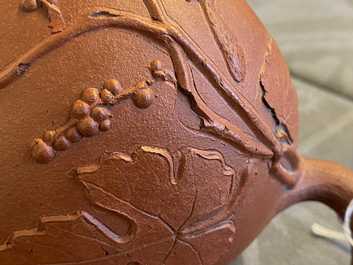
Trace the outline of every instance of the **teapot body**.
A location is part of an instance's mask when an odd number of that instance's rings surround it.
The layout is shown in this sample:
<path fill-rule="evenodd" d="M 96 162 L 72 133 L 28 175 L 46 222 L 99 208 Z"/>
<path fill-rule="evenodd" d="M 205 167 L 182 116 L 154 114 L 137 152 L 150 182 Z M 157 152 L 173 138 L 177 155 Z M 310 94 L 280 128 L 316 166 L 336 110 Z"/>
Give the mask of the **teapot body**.
<path fill-rule="evenodd" d="M 0 48 L 0 173 L 0 199 L 0 263 L 11 265 L 26 264 L 92 264 L 157 265 L 161 264 L 224 265 L 238 255 L 246 247 L 281 208 L 281 198 L 296 182 L 301 172 L 300 163 L 295 151 L 298 139 L 297 96 L 291 84 L 287 67 L 274 42 L 245 1 L 222 0 L 176 1 L 167 0 L 123 1 L 103 0 L 97 1 L 39 1 L 1 1 L 0 10 L 8 10 L 2 16 Z"/>

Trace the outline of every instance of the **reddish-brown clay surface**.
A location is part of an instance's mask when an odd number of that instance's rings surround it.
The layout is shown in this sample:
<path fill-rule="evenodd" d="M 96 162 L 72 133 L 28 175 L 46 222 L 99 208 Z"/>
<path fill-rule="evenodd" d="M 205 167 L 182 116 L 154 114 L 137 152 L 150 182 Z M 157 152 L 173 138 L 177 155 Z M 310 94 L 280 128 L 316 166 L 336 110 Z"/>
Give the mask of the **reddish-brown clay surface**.
<path fill-rule="evenodd" d="M 0 265 L 76 265 L 80 264 L 99 265 L 224 265 L 239 254 L 256 236 L 278 211 L 302 199 L 317 199 L 329 204 L 341 213 L 352 195 L 352 173 L 335 165 L 303 160 L 297 153 L 298 129 L 297 97 L 291 83 L 287 67 L 275 43 L 243 0 L 96 0 L 92 1 L 74 0 L 13 0 L 0 2 L 2 12 L 0 32 L 0 173 Z"/>

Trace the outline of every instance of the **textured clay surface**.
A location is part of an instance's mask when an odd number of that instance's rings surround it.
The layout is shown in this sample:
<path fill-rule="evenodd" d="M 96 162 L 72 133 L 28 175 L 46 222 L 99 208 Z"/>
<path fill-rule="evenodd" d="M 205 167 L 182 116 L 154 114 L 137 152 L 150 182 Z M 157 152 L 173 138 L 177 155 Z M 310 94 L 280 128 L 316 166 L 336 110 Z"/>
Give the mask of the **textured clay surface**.
<path fill-rule="evenodd" d="M 99 265 L 224 265 L 241 252 L 280 209 L 282 195 L 295 186 L 302 173 L 302 162 L 296 152 L 298 133 L 297 98 L 286 66 L 275 43 L 243 0 L 90 0 L 13 0 L 0 2 L 1 17 L 0 36 L 0 173 L 0 263 L 8 265 L 76 265 L 80 264 Z"/>

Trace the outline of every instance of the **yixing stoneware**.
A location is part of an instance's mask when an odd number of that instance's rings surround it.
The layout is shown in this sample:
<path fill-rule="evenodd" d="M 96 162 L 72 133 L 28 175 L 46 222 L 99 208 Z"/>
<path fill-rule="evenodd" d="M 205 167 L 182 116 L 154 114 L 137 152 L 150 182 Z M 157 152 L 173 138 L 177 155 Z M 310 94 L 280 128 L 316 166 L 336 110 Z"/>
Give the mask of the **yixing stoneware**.
<path fill-rule="evenodd" d="M 303 159 L 297 152 L 298 140 L 298 115 L 297 96 L 291 82 L 287 67 L 274 41 L 244 0 L 1 0 L 0 5 L 0 179 L 0 265 L 225 265 L 242 252 L 279 211 L 299 201 L 314 200 L 326 203 L 342 216 L 348 203 L 353 197 L 353 173 L 333 163 Z"/>

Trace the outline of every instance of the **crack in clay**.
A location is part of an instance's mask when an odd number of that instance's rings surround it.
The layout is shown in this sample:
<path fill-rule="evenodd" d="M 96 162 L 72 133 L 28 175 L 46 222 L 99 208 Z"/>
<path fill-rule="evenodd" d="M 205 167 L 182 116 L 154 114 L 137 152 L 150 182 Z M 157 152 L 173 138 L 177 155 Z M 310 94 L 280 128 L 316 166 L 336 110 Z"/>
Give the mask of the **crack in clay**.
<path fill-rule="evenodd" d="M 258 79 L 262 95 L 261 98 L 263 105 L 268 109 L 275 124 L 273 131 L 275 136 L 281 144 L 281 153 L 274 156 L 269 167 L 271 174 L 275 176 L 277 180 L 285 184 L 287 188 L 291 189 L 296 185 L 302 176 L 303 172 L 302 161 L 297 151 L 295 150 L 294 141 L 291 135 L 289 128 L 286 123 L 286 119 L 282 119 L 278 114 L 275 107 L 272 106 L 270 98 L 267 98 L 268 92 L 264 81 L 267 65 L 270 64 L 269 58 L 272 54 L 273 46 L 274 42 L 272 38 L 270 38 L 267 44 L 267 49 L 264 55 L 263 63 L 260 70 Z"/>
<path fill-rule="evenodd" d="M 264 85 L 261 80 L 260 82 L 260 86 L 262 91 L 262 95 L 261 98 L 265 106 L 269 111 L 275 123 L 275 133 L 278 139 L 282 140 L 280 141 L 285 141 L 286 144 L 290 145 L 294 142 L 290 135 L 287 125 L 281 122 L 277 115 L 275 108 L 272 107 L 266 98 L 267 91 L 266 90 Z"/>
<path fill-rule="evenodd" d="M 276 125 L 275 132 L 275 136 L 282 141 L 285 141 L 285 143 L 290 145 L 293 144 L 293 139 L 290 134 L 290 132 L 287 125 L 282 122 L 281 121 L 276 112 L 275 108 L 271 106 L 270 102 L 267 100 L 266 95 L 268 93 L 262 79 L 264 74 L 266 71 L 266 67 L 268 58 L 271 54 L 272 52 L 272 48 L 274 40 L 270 38 L 267 45 L 267 49 L 265 53 L 263 64 L 262 64 L 259 77 L 259 81 L 261 90 L 261 97 L 262 101 L 265 106 L 269 111 Z"/>
<path fill-rule="evenodd" d="M 165 19 L 166 15 L 164 11 L 165 11 L 163 7 L 161 7 L 161 3 L 159 1 L 151 0 L 143 0 L 144 4 L 146 7 L 152 19 L 162 22 L 166 22 Z"/>

